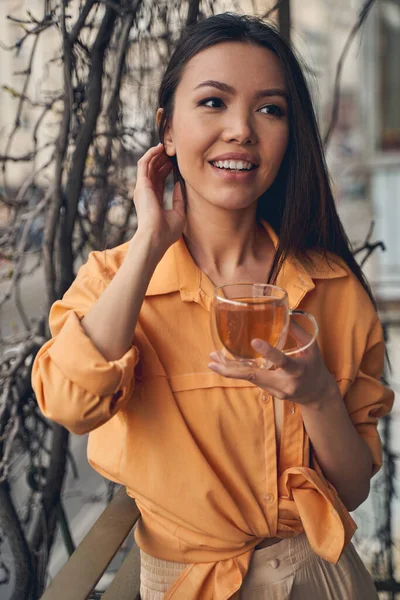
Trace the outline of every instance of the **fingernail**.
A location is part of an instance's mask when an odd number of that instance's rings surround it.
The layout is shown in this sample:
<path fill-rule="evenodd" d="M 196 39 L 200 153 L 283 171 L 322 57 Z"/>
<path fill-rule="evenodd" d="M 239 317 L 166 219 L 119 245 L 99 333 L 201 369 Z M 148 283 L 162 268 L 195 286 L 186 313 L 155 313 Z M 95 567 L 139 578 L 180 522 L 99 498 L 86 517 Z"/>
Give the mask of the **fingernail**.
<path fill-rule="evenodd" d="M 264 346 L 264 342 L 262 340 L 258 339 L 253 339 L 251 343 L 254 348 L 258 349 L 262 349 Z"/>

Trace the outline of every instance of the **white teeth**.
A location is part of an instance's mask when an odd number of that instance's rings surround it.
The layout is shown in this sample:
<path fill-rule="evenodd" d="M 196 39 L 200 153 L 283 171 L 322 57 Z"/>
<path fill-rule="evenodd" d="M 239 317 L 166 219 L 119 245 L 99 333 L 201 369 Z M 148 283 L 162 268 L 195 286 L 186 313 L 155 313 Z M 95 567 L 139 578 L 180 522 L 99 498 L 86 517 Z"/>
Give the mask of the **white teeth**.
<path fill-rule="evenodd" d="M 223 161 L 216 161 L 212 162 L 213 165 L 219 168 L 229 169 L 230 170 L 251 170 L 253 166 L 254 165 L 250 162 L 239 160 L 238 161 L 232 160 L 227 160 Z"/>

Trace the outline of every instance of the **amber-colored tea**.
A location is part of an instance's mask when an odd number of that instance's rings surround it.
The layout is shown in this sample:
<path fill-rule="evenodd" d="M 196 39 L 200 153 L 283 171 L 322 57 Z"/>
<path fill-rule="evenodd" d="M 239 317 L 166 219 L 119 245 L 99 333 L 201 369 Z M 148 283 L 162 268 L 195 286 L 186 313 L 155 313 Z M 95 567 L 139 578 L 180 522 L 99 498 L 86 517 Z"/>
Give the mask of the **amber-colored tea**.
<path fill-rule="evenodd" d="M 247 304 L 238 305 L 216 301 L 216 322 L 219 338 L 227 350 L 236 357 L 243 358 L 256 358 L 260 356 L 252 347 L 250 341 L 257 338 L 267 341 L 270 345 L 275 346 L 279 340 L 285 327 L 288 315 L 286 306 L 280 301 L 275 298 L 241 298 L 236 300 Z"/>

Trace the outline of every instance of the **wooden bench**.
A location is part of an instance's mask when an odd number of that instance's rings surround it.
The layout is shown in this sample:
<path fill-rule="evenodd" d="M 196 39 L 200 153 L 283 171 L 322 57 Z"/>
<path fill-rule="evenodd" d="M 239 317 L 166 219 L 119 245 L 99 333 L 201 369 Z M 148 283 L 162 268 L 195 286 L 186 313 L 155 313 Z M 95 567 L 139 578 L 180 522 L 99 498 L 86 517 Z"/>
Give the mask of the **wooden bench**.
<path fill-rule="evenodd" d="M 115 555 L 141 515 L 134 500 L 127 496 L 125 489 L 121 487 L 62 569 L 55 577 L 42 596 L 40 600 L 87 600 L 93 591 Z M 135 545 L 124 561 L 106 592 L 102 596 L 102 600 L 139 600 L 139 585 L 140 563 L 139 550 Z"/>

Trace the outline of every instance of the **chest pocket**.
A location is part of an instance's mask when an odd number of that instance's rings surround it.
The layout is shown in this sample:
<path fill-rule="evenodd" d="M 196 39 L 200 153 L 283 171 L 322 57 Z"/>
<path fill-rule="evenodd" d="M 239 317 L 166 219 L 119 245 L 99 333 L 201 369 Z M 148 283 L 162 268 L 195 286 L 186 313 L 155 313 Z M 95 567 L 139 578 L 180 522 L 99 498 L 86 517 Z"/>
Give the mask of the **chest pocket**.
<path fill-rule="evenodd" d="M 254 384 L 248 381 L 223 377 L 217 373 L 210 371 L 206 371 L 204 372 L 199 372 L 175 375 L 170 376 L 167 378 L 173 392 L 176 393 L 200 389 L 204 390 L 214 388 L 230 389 L 249 388 L 258 389 Z"/>
<path fill-rule="evenodd" d="M 174 397 L 174 401 L 187 427 L 205 454 L 213 450 L 209 448 L 210 444 L 221 453 L 227 448 L 236 445 L 239 430 L 246 436 L 259 429 L 260 417 L 260 408 L 259 403 L 260 389 L 248 381 L 223 377 L 216 373 L 210 372 L 201 372 L 170 376 L 168 380 Z M 263 435 L 261 429 L 258 434 Z"/>

